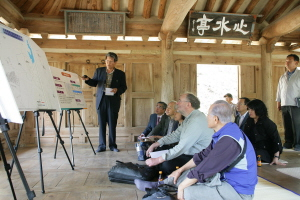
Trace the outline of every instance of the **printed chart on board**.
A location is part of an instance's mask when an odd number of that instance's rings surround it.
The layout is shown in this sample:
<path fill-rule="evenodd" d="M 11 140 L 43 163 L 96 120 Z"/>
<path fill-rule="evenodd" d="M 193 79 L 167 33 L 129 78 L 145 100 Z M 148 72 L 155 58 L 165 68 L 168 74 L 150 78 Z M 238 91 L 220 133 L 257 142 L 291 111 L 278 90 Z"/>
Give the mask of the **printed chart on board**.
<path fill-rule="evenodd" d="M 44 51 L 32 40 L 27 36 L 1 24 L 0 25 L 0 82 L 1 86 L 0 97 L 0 110 L 2 117 L 6 119 L 10 122 L 22 123 L 19 111 L 57 110 L 60 110 L 56 91 L 54 86 L 50 68 Z"/>
<path fill-rule="evenodd" d="M 61 109 L 63 110 L 70 109 L 75 109 L 86 108 L 86 103 L 84 99 L 83 93 L 81 88 L 79 76 L 75 73 L 74 73 L 57 68 L 53 67 L 51 67 L 52 74 L 59 101 Z"/>

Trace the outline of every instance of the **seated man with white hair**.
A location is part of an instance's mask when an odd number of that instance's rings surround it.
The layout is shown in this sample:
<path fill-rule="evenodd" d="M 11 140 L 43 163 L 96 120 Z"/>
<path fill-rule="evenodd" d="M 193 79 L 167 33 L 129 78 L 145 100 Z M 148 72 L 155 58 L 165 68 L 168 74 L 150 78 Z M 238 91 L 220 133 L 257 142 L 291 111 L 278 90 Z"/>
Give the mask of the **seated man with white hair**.
<path fill-rule="evenodd" d="M 253 200 L 255 186 L 257 183 L 257 169 L 255 152 L 251 143 L 247 137 L 242 132 L 236 124 L 231 122 L 231 118 L 232 110 L 229 104 L 222 100 L 220 100 L 211 105 L 207 118 L 209 127 L 215 130 L 211 143 L 207 148 L 198 153 L 196 153 L 190 161 L 180 168 L 174 171 L 166 180 L 158 182 L 135 181 L 137 188 L 141 190 L 145 190 L 145 188 L 152 188 L 156 187 L 160 184 L 169 184 L 178 187 L 177 197 L 181 200 L 215 199 Z M 239 158 L 238 162 L 233 162 L 238 159 Z"/>

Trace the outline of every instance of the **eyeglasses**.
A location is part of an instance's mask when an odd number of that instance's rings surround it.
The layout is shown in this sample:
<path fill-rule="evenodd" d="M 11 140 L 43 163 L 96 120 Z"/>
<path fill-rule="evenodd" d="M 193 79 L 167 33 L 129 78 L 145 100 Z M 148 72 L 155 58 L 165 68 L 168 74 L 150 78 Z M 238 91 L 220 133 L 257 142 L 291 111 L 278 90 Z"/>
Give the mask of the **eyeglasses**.
<path fill-rule="evenodd" d="M 188 102 L 190 101 L 186 101 L 179 99 L 178 102 Z"/>
<path fill-rule="evenodd" d="M 112 63 L 114 63 L 114 60 L 105 60 L 105 62 Z"/>

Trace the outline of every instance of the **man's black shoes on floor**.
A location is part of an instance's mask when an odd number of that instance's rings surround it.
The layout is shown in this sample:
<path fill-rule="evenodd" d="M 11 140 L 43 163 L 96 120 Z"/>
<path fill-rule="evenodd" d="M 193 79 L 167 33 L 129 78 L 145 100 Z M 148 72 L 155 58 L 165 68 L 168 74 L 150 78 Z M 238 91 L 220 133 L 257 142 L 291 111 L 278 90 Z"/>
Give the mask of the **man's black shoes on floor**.
<path fill-rule="evenodd" d="M 119 152 L 119 149 L 115 148 L 110 148 L 110 150 L 115 152 Z"/>

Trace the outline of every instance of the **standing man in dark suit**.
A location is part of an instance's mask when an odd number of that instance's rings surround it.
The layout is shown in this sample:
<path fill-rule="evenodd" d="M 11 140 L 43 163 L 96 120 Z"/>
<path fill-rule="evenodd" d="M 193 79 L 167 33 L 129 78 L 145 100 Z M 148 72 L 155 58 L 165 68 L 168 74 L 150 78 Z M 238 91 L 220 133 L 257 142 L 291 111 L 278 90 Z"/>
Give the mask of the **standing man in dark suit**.
<path fill-rule="evenodd" d="M 116 64 L 118 60 L 118 56 L 113 52 L 109 52 L 106 56 L 106 67 L 97 68 L 92 79 L 86 76 L 82 77 L 86 84 L 97 88 L 96 109 L 97 109 L 99 126 L 99 145 L 96 151 L 99 152 L 106 151 L 106 123 L 109 127 L 109 147 L 111 151 L 120 152 L 117 148 L 116 139 L 116 129 L 118 117 L 118 113 L 120 108 L 121 100 L 121 95 L 125 92 L 127 88 L 125 74 L 124 72 L 120 70 L 115 68 Z"/>
<path fill-rule="evenodd" d="M 235 118 L 235 122 L 239 127 L 240 129 L 244 131 L 245 124 L 248 118 L 249 118 L 249 114 L 247 108 L 247 103 L 250 102 L 250 99 L 245 97 L 241 97 L 240 99 L 239 97 L 239 100 L 237 104 L 236 109 L 238 111 L 238 115 Z"/>
<path fill-rule="evenodd" d="M 157 102 L 156 108 L 155 109 L 155 113 L 151 114 L 150 117 L 149 121 L 147 126 L 140 136 L 137 138 L 140 139 L 143 137 L 146 137 L 156 126 L 161 120 L 163 116 L 164 114 L 165 116 L 166 107 L 167 109 L 167 104 L 164 102 Z"/>

